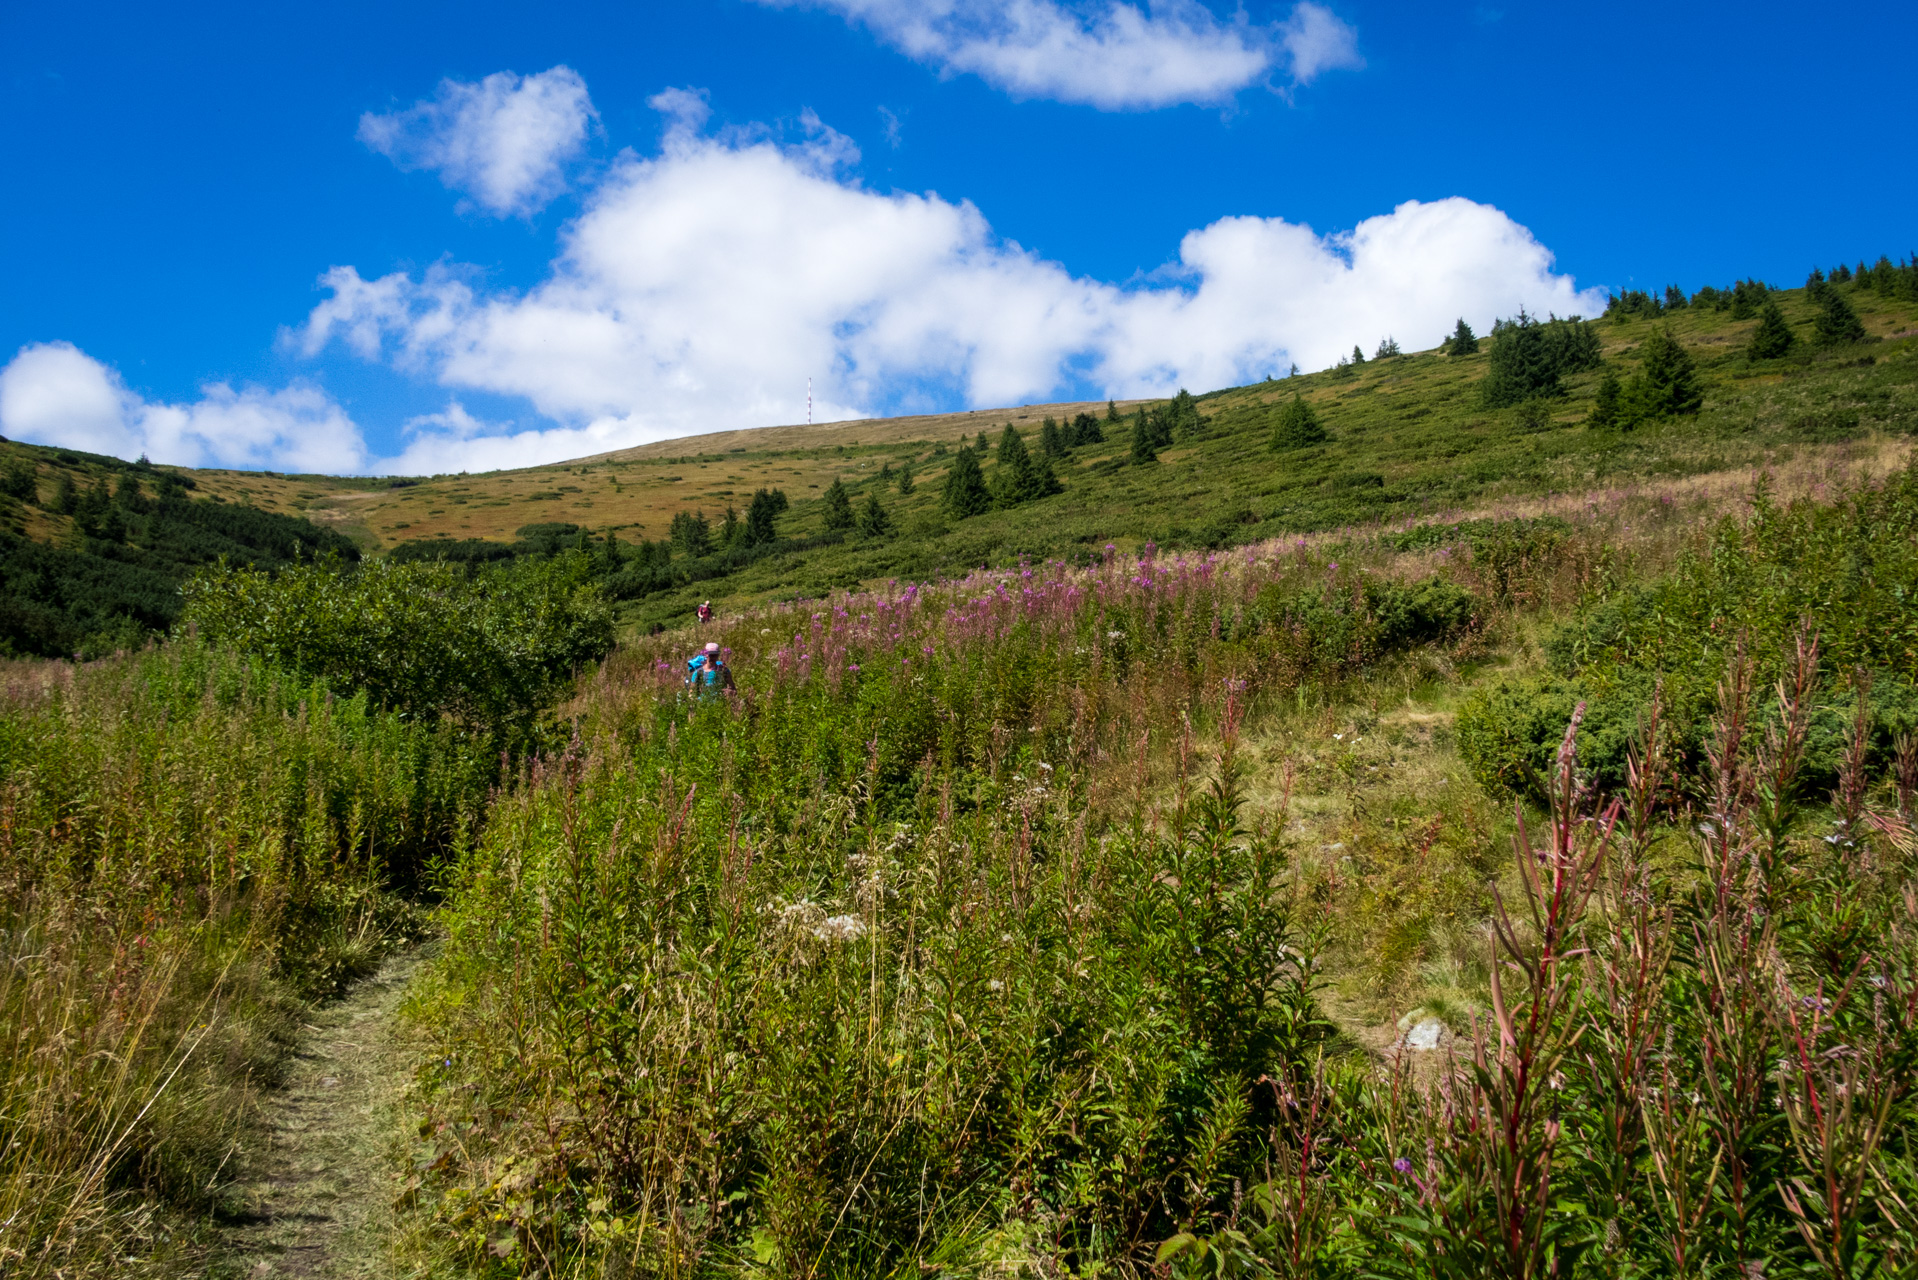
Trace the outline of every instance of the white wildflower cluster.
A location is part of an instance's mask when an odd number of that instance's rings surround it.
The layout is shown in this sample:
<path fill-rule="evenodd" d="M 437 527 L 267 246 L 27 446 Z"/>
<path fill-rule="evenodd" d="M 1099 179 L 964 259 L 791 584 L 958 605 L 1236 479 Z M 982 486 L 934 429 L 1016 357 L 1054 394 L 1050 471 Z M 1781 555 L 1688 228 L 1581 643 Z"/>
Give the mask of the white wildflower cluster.
<path fill-rule="evenodd" d="M 867 926 L 861 917 L 848 914 L 841 914 L 826 918 L 812 931 L 815 939 L 824 942 L 849 942 L 859 939 L 867 932 Z"/>
<path fill-rule="evenodd" d="M 779 898 L 759 907 L 760 914 L 770 917 L 774 931 L 792 941 L 831 944 L 857 940 L 869 930 L 861 916 L 850 914 L 828 915 L 826 907 L 803 897 L 789 902 Z"/>

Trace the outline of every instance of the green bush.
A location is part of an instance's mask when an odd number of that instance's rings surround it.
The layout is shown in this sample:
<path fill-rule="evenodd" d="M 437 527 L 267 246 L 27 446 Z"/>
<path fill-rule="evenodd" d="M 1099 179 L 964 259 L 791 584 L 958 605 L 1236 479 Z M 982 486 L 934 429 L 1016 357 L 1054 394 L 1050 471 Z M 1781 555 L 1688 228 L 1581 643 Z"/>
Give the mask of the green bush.
<path fill-rule="evenodd" d="M 1547 800 L 1543 780 L 1549 778 L 1569 720 L 1581 700 L 1587 705 L 1578 736 L 1579 760 L 1591 782 L 1605 792 L 1623 786 L 1628 752 L 1637 729 L 1645 688 L 1616 689 L 1608 696 L 1594 697 L 1577 682 L 1549 674 L 1499 680 L 1475 690 L 1459 707 L 1455 729 L 1459 751 L 1479 783 L 1495 795 L 1522 796 L 1539 804 Z"/>
<path fill-rule="evenodd" d="M 375 704 L 412 719 L 450 717 L 486 731 L 522 729 L 564 689 L 581 666 L 602 659 L 612 646 L 611 617 L 584 554 L 568 553 L 550 560 L 521 562 L 509 568 L 463 572 L 450 564 L 374 562 L 352 571 L 333 563 L 305 564 L 272 575 L 254 570 L 221 569 L 202 574 L 188 583 L 183 623 L 213 642 L 258 655 L 278 667 L 371 696 Z"/>

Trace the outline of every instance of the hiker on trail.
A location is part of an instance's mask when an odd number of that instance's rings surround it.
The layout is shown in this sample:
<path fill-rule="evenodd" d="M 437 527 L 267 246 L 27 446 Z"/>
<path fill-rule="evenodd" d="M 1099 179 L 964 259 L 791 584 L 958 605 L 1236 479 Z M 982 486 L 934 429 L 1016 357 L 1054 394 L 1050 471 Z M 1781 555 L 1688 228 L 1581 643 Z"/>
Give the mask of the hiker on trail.
<path fill-rule="evenodd" d="M 696 613 L 698 621 L 702 626 L 711 621 L 713 612 L 710 600 L 706 600 L 697 608 Z"/>
<path fill-rule="evenodd" d="M 731 690 L 734 686 L 731 670 L 721 657 L 720 646 L 715 642 L 705 644 L 702 652 L 689 659 L 686 684 L 702 696 L 710 696 L 722 690 Z"/>

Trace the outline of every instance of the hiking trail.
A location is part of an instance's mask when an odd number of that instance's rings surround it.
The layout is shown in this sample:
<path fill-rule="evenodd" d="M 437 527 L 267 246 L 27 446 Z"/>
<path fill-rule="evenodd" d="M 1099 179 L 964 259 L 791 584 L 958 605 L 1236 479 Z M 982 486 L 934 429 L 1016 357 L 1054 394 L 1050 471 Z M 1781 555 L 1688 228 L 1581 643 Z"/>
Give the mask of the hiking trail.
<path fill-rule="evenodd" d="M 237 1187 L 245 1214 L 228 1236 L 230 1253 L 244 1277 L 367 1277 L 384 1275 L 388 1241 L 393 1227 L 390 1155 L 397 1104 L 408 1082 L 407 1038 L 398 1027 L 397 1011 L 415 974 L 430 957 L 431 945 L 413 947 L 388 957 L 377 971 L 338 1000 L 312 1010 L 284 1084 L 265 1099 L 262 1143 L 247 1155 Z"/>

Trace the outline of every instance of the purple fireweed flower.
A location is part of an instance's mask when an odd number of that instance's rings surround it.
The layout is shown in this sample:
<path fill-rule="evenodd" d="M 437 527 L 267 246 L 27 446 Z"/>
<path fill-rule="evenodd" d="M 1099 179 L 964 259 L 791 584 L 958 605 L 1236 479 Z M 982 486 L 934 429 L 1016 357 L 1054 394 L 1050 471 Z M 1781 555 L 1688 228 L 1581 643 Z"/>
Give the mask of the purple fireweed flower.
<path fill-rule="evenodd" d="M 1412 1168 L 1411 1162 L 1406 1157 L 1399 1157 L 1393 1161 L 1393 1167 L 1395 1171 L 1401 1174 L 1409 1174 Z"/>

